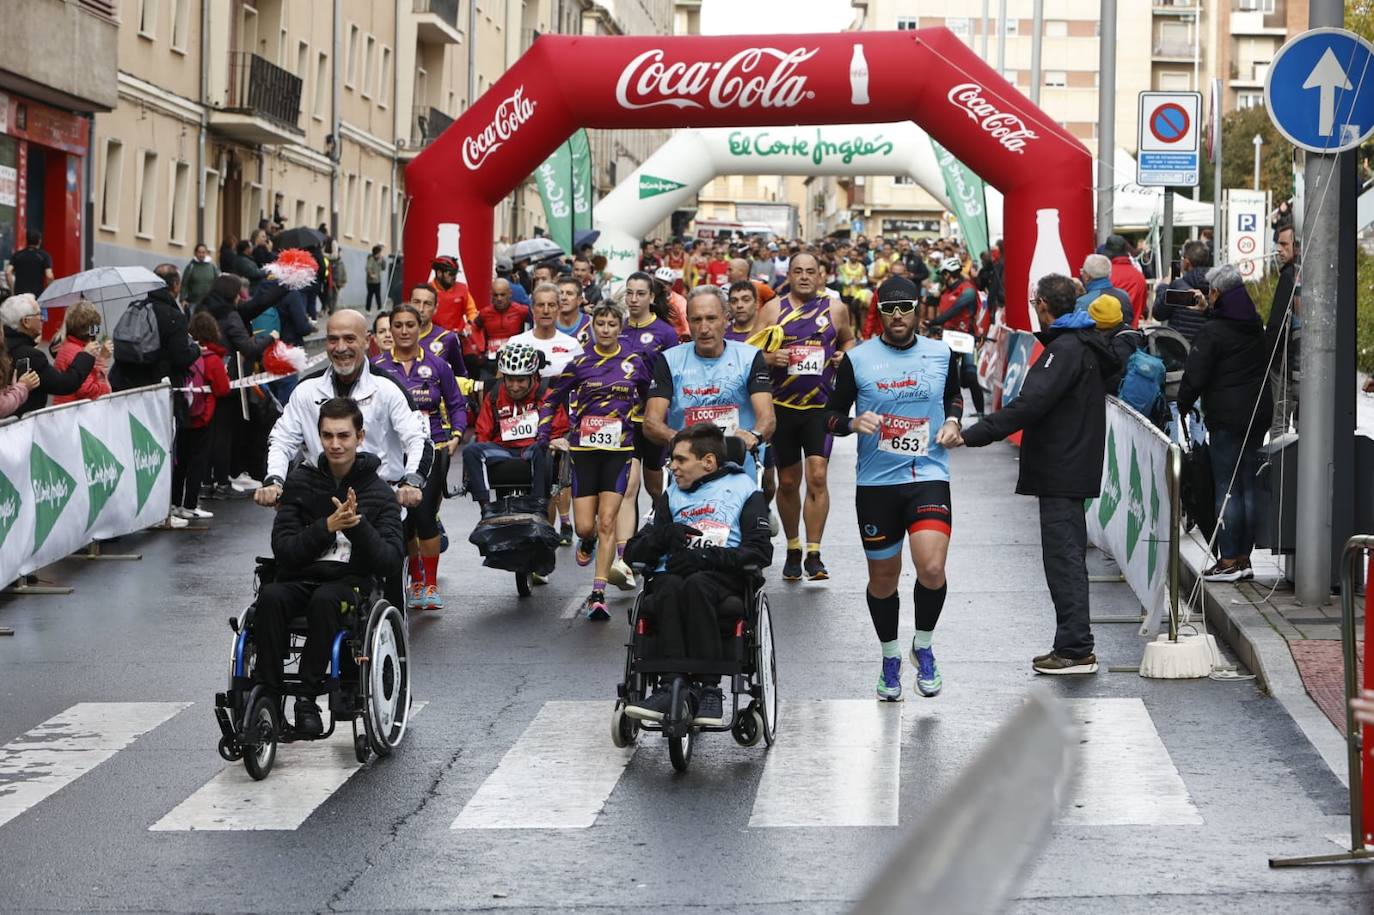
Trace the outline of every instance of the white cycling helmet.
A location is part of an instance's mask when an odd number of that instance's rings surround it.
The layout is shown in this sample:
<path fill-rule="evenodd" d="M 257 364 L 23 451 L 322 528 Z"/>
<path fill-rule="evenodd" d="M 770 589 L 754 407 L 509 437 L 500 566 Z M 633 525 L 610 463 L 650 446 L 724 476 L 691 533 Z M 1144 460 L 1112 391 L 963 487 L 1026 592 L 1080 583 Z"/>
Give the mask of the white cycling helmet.
<path fill-rule="evenodd" d="M 657 268 L 653 274 L 655 279 L 668 285 L 674 284 L 678 278 L 678 272 L 666 266 Z"/>
<path fill-rule="evenodd" d="M 947 257 L 941 263 L 939 268 L 942 272 L 950 274 L 962 274 L 962 265 L 958 257 Z"/>
<path fill-rule="evenodd" d="M 497 366 L 499 372 L 506 376 L 524 376 L 537 374 L 541 366 L 541 354 L 537 348 L 527 343 L 512 342 L 502 347 L 498 355 Z"/>

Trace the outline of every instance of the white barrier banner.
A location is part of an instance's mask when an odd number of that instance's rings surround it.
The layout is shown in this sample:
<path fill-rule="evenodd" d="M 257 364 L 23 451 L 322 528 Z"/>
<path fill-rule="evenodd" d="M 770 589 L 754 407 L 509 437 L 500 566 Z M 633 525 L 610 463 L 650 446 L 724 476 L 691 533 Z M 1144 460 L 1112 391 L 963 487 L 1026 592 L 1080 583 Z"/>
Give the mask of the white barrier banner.
<path fill-rule="evenodd" d="M 1106 399 L 1107 434 L 1101 496 L 1086 503 L 1088 540 L 1118 563 L 1126 580 L 1148 614 L 1141 633 L 1154 634 L 1167 602 L 1170 512 L 1167 472 L 1169 440 L 1145 418 L 1112 396 Z"/>
<path fill-rule="evenodd" d="M 169 388 L 164 384 L 38 411 L 0 428 L 0 583 L 7 583 L 78 550 L 94 540 L 124 535 L 154 525 L 166 517 L 170 500 L 173 428 Z"/>

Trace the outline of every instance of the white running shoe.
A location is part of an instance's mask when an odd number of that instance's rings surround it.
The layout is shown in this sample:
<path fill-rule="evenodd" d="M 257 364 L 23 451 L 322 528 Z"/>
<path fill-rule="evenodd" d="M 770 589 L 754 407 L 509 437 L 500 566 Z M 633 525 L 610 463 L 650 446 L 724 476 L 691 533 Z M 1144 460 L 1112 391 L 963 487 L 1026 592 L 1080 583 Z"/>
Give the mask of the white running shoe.
<path fill-rule="evenodd" d="M 229 481 L 232 488 L 240 492 L 249 492 L 254 491 L 262 487 L 262 483 L 252 478 L 246 471 Z"/>
<path fill-rule="evenodd" d="M 190 520 L 208 520 L 213 518 L 214 514 L 210 511 L 198 508 L 191 509 L 181 508 L 181 517 Z"/>
<path fill-rule="evenodd" d="M 154 526 L 154 528 L 169 529 L 183 529 L 189 526 L 187 519 L 176 514 L 172 513 L 162 522 Z"/>
<path fill-rule="evenodd" d="M 637 584 L 632 570 L 624 561 L 622 557 L 617 557 L 613 562 L 610 567 L 607 579 L 609 583 L 622 590 L 632 590 L 636 588 Z"/>

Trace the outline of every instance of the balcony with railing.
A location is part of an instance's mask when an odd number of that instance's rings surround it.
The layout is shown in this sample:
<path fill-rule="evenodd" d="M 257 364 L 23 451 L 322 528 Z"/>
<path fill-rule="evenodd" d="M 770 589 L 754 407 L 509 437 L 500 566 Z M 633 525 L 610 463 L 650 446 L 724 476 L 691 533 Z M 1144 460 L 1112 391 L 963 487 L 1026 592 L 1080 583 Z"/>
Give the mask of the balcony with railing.
<path fill-rule="evenodd" d="M 1229 18 L 1229 31 L 1232 36 L 1260 36 L 1283 37 L 1287 35 L 1287 26 L 1284 14 L 1262 9 L 1242 9 L 1231 11 Z"/>
<path fill-rule="evenodd" d="M 303 80 L 250 51 L 231 52 L 231 58 L 227 97 L 224 105 L 211 112 L 210 123 L 211 129 L 241 142 L 257 145 L 292 143 L 304 136 L 304 131 L 298 126 Z"/>
<path fill-rule="evenodd" d="M 462 42 L 463 33 L 459 23 L 459 14 L 460 0 L 413 0 L 412 10 L 416 20 L 418 38 L 420 42 L 435 44 L 458 44 Z"/>
<path fill-rule="evenodd" d="M 406 153 L 413 155 L 433 141 L 454 122 L 453 118 L 441 110 L 428 105 L 418 105 L 413 107 L 412 112 L 410 136 L 406 145 Z"/>
<path fill-rule="evenodd" d="M 1235 88 L 1262 87 L 1267 79 L 1270 62 L 1248 62 L 1242 63 L 1234 60 L 1230 62 L 1229 85 Z"/>
<path fill-rule="evenodd" d="M 1193 41 L 1185 39 L 1165 38 L 1156 38 L 1153 44 L 1153 59 L 1158 60 L 1178 61 L 1183 60 L 1191 61 L 1199 51 Z"/>

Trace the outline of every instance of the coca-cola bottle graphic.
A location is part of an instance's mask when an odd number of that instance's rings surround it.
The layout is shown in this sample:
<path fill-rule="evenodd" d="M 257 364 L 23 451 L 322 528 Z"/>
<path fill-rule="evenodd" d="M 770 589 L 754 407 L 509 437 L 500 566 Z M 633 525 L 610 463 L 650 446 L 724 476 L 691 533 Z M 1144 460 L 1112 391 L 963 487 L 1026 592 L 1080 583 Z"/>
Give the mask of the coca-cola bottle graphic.
<path fill-rule="evenodd" d="M 467 283 L 460 250 L 460 225 L 455 223 L 440 223 L 437 228 L 437 235 L 435 253 L 434 257 L 448 256 L 454 259 L 458 267 L 456 285 L 460 284 L 466 289 Z M 432 269 L 428 279 L 433 280 Z"/>
<path fill-rule="evenodd" d="M 451 257 L 458 267 L 455 281 L 449 289 L 440 291 L 434 321 L 441 326 L 449 328 L 461 328 L 464 336 L 470 334 L 464 318 L 469 298 L 469 291 L 460 251 L 460 225 L 455 223 L 440 223 L 437 228 L 437 234 L 434 258 Z M 429 274 L 429 282 L 434 283 L 434 273 L 432 268 Z"/>
<path fill-rule="evenodd" d="M 854 47 L 849 72 L 851 87 L 851 103 L 855 105 L 866 105 L 870 103 L 869 92 L 869 72 L 862 44 L 858 43 Z"/>
<path fill-rule="evenodd" d="M 1029 287 L 1028 298 L 1031 328 L 1035 331 L 1041 330 L 1036 307 L 1038 281 L 1044 276 L 1057 273 L 1069 277 L 1073 275 L 1060 237 L 1059 210 L 1054 208 L 1037 209 L 1037 235 L 1029 273 Z"/>

